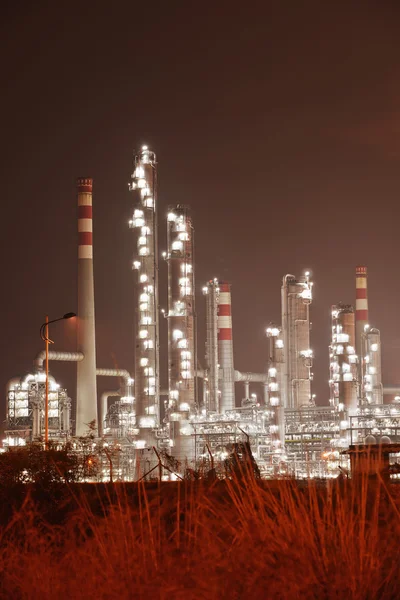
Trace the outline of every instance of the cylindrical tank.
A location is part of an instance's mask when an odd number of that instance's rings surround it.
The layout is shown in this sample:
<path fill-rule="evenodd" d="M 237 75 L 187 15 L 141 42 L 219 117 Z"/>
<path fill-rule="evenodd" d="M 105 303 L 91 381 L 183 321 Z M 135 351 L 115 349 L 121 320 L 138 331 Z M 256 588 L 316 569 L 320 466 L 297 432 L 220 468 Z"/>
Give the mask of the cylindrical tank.
<path fill-rule="evenodd" d="M 97 398 L 96 375 L 95 315 L 93 266 L 92 221 L 92 178 L 79 178 L 77 182 L 78 202 L 78 233 L 79 237 L 78 256 L 78 298 L 77 331 L 77 351 L 83 353 L 84 359 L 77 364 L 77 390 L 76 423 L 76 435 L 80 436 L 85 434 L 89 423 L 95 422 L 97 427 Z"/>

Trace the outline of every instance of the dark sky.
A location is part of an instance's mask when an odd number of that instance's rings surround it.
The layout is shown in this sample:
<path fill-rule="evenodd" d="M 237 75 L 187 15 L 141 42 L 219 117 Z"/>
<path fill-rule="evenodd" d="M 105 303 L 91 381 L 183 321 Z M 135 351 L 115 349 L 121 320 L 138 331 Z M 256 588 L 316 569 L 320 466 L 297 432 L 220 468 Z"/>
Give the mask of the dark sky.
<path fill-rule="evenodd" d="M 38 330 L 47 312 L 53 318 L 76 309 L 76 263 L 77 249 L 75 177 L 94 177 L 94 244 L 98 366 L 133 369 L 133 277 L 130 266 L 135 241 L 127 226 L 133 200 L 128 191 L 134 149 L 148 143 L 158 155 L 160 218 L 170 203 L 191 204 L 196 228 L 197 289 L 213 276 L 232 281 L 235 361 L 238 370 L 264 370 L 266 357 L 265 326 L 280 317 L 280 287 L 283 274 L 311 269 L 315 283 L 312 342 L 315 352 L 315 390 L 319 404 L 328 402 L 328 349 L 331 303 L 354 302 L 354 266 L 363 263 L 369 268 L 370 322 L 381 330 L 383 343 L 383 373 L 385 382 L 400 382 L 398 359 L 400 348 L 398 249 L 400 182 L 400 5 L 397 1 L 279 2 L 79 2 L 36 3 L 19 1 L 3 5 L 0 29 L 2 90 L 0 95 L 2 230 L 2 353 L 0 382 L 28 370 L 41 344 Z M 59 323 L 52 330 L 56 350 L 75 348 L 73 323 Z M 52 370 L 74 397 L 74 367 L 53 363 Z M 203 356 L 204 328 L 203 300 L 199 293 L 200 339 L 199 357 Z M 99 381 L 100 390 L 116 386 L 113 381 Z M 165 288 L 160 297 L 165 305 Z"/>

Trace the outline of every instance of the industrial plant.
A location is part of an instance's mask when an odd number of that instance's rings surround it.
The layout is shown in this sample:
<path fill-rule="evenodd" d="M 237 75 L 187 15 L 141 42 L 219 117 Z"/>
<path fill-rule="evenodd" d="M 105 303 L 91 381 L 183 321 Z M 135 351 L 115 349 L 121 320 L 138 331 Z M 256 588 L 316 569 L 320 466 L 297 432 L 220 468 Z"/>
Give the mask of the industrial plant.
<path fill-rule="evenodd" d="M 313 390 L 313 357 L 310 316 L 313 299 L 313 284 L 309 271 L 297 275 L 283 274 L 281 288 L 281 319 L 279 323 L 270 323 L 265 332 L 265 367 L 261 373 L 241 371 L 234 361 L 234 292 L 229 281 L 220 281 L 211 274 L 208 282 L 196 282 L 194 223 L 188 205 L 170 205 L 166 216 L 158 213 L 157 159 L 153 151 L 144 145 L 134 158 L 130 189 L 133 199 L 130 223 L 133 241 L 132 267 L 135 284 L 135 338 L 132 342 L 134 363 L 133 373 L 96 364 L 95 283 L 93 273 L 92 179 L 80 177 L 77 182 L 78 221 L 78 267 L 77 352 L 40 351 L 34 359 L 32 371 L 21 377 L 14 377 L 7 383 L 6 431 L 3 446 L 16 446 L 43 440 L 62 444 L 69 440 L 78 448 L 90 431 L 92 443 L 97 447 L 118 448 L 113 476 L 126 481 L 156 477 L 169 480 L 184 476 L 188 472 L 204 473 L 213 468 L 218 476 L 224 477 L 228 460 L 242 442 L 248 441 L 262 478 L 284 476 L 334 478 L 348 469 L 348 446 L 356 444 L 400 442 L 400 387 L 384 386 L 382 381 L 380 332 L 368 320 L 367 267 L 358 265 L 355 272 L 355 304 L 333 303 L 331 311 L 331 336 L 329 348 L 329 404 L 317 407 Z M 69 361 L 77 364 L 77 389 L 71 396 L 48 372 L 48 361 Z M 166 262 L 168 273 L 168 307 L 162 311 L 159 305 L 159 264 Z M 98 398 L 97 377 L 112 377 L 118 384 Z M 196 293 L 202 289 L 206 318 L 204 323 L 197 321 Z M 159 227 L 167 228 L 167 250 L 160 253 L 158 243 Z M 168 382 L 160 382 L 160 363 L 168 360 Z M 168 339 L 160 339 L 160 319 L 167 319 Z M 197 334 L 200 329 L 206 333 L 206 348 L 198 348 Z M 98 477 L 107 481 L 108 471 L 106 463 Z M 395 400 L 384 404 L 385 395 Z"/>

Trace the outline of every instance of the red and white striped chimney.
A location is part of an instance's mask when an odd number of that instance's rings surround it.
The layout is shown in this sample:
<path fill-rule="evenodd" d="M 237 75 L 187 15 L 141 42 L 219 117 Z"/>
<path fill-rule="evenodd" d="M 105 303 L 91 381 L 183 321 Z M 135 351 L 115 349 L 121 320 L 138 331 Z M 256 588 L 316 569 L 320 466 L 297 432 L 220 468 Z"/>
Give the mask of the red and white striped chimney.
<path fill-rule="evenodd" d="M 218 338 L 219 379 L 221 393 L 219 409 L 221 413 L 235 408 L 234 368 L 233 353 L 232 319 L 231 306 L 231 283 L 219 282 L 219 294 L 217 316 Z"/>
<path fill-rule="evenodd" d="M 76 421 L 76 435 L 81 436 L 87 431 L 89 423 L 95 420 L 97 426 L 97 402 L 96 369 L 94 288 L 93 268 L 92 219 L 92 186 L 93 182 L 91 178 L 78 178 L 77 183 L 78 205 L 78 301 L 77 338 L 77 351 L 84 353 L 84 359 L 77 364 L 77 398 Z"/>
<path fill-rule="evenodd" d="M 356 351 L 359 361 L 359 371 L 361 374 L 361 368 L 363 357 L 363 335 L 365 327 L 368 323 L 368 309 L 367 286 L 367 268 L 364 266 L 356 266 L 356 313 L 355 322 L 356 344 Z"/>

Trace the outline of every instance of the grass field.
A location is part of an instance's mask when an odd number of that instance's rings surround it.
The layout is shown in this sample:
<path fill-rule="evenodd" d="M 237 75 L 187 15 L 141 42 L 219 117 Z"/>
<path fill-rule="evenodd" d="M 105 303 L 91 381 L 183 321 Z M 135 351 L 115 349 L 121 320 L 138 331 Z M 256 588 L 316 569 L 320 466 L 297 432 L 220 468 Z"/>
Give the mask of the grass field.
<path fill-rule="evenodd" d="M 328 486 L 312 482 L 301 484 L 289 481 L 262 482 L 247 478 L 235 481 L 228 480 L 207 484 L 200 482 L 181 482 L 157 484 L 72 485 L 46 491 L 20 486 L 12 490 L 2 490 L 2 511 L 0 572 L 1 598 L 18 599 L 78 599 L 121 600 L 127 598 L 160 599 L 326 599 L 330 598 L 379 599 L 400 598 L 399 559 L 400 528 L 398 487 L 377 482 L 331 482 Z"/>

